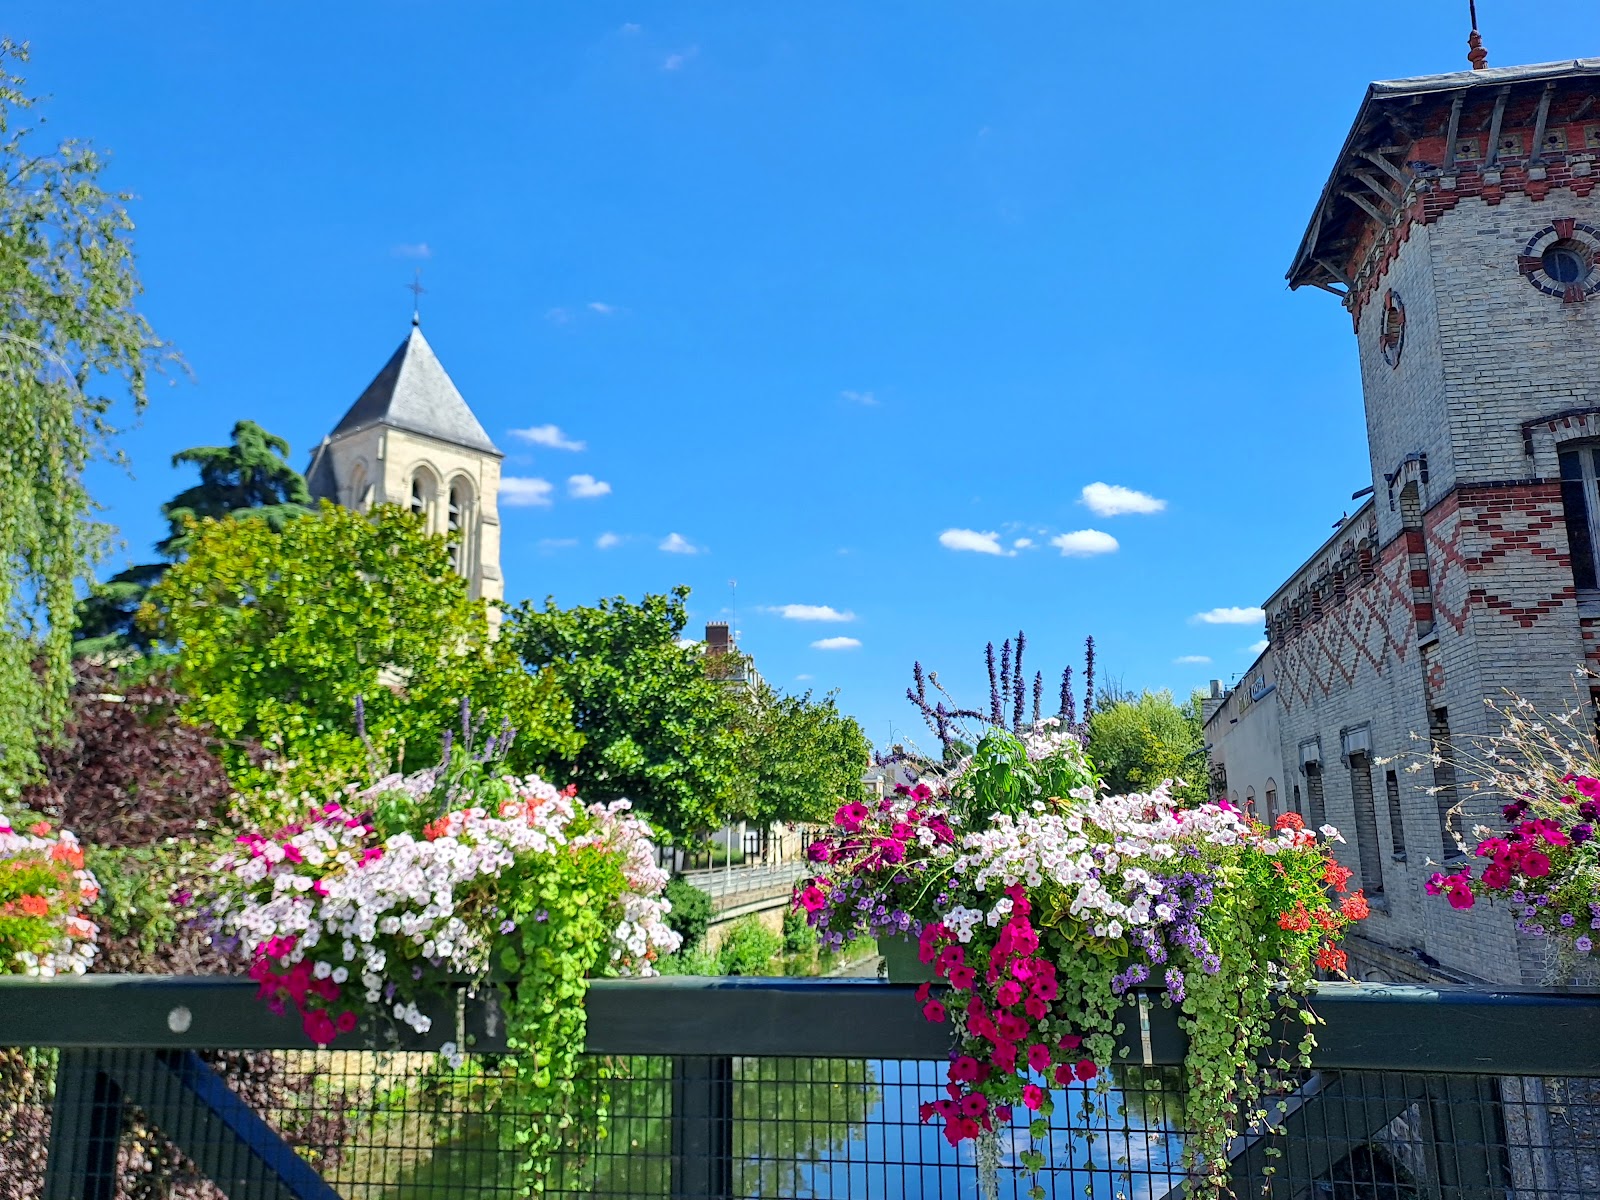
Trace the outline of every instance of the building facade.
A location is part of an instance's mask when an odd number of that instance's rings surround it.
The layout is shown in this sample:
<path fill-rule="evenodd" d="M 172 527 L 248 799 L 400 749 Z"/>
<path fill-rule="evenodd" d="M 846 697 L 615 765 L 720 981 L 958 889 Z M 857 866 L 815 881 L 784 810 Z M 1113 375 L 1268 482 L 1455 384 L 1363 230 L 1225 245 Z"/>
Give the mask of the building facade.
<path fill-rule="evenodd" d="M 456 533 L 454 552 L 457 569 L 470 583 L 474 598 L 503 599 L 497 502 L 502 457 L 437 358 L 414 319 L 409 335 L 314 453 L 306 477 L 312 496 L 363 511 L 377 504 L 400 504 L 423 516 L 431 533 Z"/>
<path fill-rule="evenodd" d="M 1538 981 L 1544 965 L 1536 943 L 1515 935 L 1506 905 L 1485 903 L 1459 914 L 1422 892 L 1439 865 L 1462 861 L 1476 821 L 1496 818 L 1499 798 L 1476 791 L 1462 749 L 1491 728 L 1485 700 L 1514 692 L 1550 709 L 1572 703 L 1577 667 L 1600 662 L 1600 591 L 1594 562 L 1600 522 L 1600 200 L 1594 193 L 1600 144 L 1600 59 L 1406 79 L 1371 85 L 1288 275 L 1292 287 L 1314 286 L 1337 296 L 1351 318 L 1360 357 L 1372 481 L 1371 496 L 1264 604 L 1283 775 L 1292 807 L 1347 834 L 1339 853 L 1365 886 L 1375 912 L 1351 947 L 1354 973 L 1368 979 Z M 1227 762 L 1241 726 L 1223 725 L 1207 723 L 1216 761 Z"/>
<path fill-rule="evenodd" d="M 1274 661 L 1267 651 L 1252 664 L 1236 687 L 1225 691 L 1218 680 L 1211 681 L 1210 692 L 1203 705 L 1204 730 L 1213 799 L 1224 799 L 1269 824 L 1291 807 L 1283 764 Z"/>

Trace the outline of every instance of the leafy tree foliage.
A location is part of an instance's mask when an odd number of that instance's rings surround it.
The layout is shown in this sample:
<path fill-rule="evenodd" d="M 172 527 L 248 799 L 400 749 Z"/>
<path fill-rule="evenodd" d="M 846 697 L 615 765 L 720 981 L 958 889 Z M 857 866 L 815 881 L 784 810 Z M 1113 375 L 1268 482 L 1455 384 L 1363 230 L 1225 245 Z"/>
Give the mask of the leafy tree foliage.
<path fill-rule="evenodd" d="M 74 652 L 86 658 L 149 652 L 152 644 L 149 635 L 139 628 L 135 618 L 149 588 L 162 577 L 169 563 L 186 554 L 191 523 L 206 518 L 263 520 L 276 533 L 290 519 L 310 513 L 311 499 L 304 478 L 288 464 L 289 442 L 246 419 L 233 426 L 230 446 L 194 447 L 174 454 L 171 465 L 195 464 L 200 468 L 201 482 L 181 492 L 161 508 L 170 534 L 156 546 L 166 562 L 136 565 L 93 587 L 78 607 L 78 629 Z"/>
<path fill-rule="evenodd" d="M 26 46 L 0 39 L 0 496 L 0 557 L 7 569 L 0 573 L 0 790 L 13 788 L 38 771 L 37 747 L 45 731 L 59 728 L 66 718 L 73 614 L 78 590 L 105 542 L 105 530 L 90 519 L 93 507 L 82 477 L 86 465 L 96 457 L 116 458 L 111 410 L 122 399 L 136 411 L 145 405 L 148 378 L 160 363 L 163 347 L 135 306 L 141 290 L 129 238 L 133 226 L 122 194 L 108 193 L 98 182 L 104 161 L 86 144 L 69 141 L 51 149 L 29 139 L 38 132 L 25 124 L 34 105 L 15 69 L 28 58 Z"/>
<path fill-rule="evenodd" d="M 802 695 L 782 695 L 763 683 L 745 695 L 745 765 L 741 785 L 743 797 L 738 816 L 763 824 L 773 821 L 826 821 L 844 798 L 855 799 L 860 795 L 862 773 L 871 762 L 872 746 L 856 719 L 840 712 L 832 694 L 816 700 L 809 691 Z"/>
<path fill-rule="evenodd" d="M 744 736 L 736 689 L 710 676 L 699 649 L 679 645 L 686 623 L 687 587 L 678 587 L 669 595 L 646 595 L 638 605 L 616 596 L 592 607 L 556 608 L 552 598 L 541 611 L 527 602 L 517 609 L 505 635 L 531 669 L 549 673 L 568 701 L 583 744 L 560 762 L 560 775 L 577 780 L 586 800 L 630 799 L 657 824 L 679 837 L 719 826 L 735 808 L 741 794 L 740 777 Z"/>
<path fill-rule="evenodd" d="M 1196 692 L 1181 706 L 1168 690 L 1114 698 L 1102 704 L 1090 719 L 1088 753 L 1112 793 L 1147 791 L 1167 779 L 1184 781 L 1173 793 L 1190 804 L 1206 800 L 1208 786 L 1201 721 L 1201 693 Z"/>
<path fill-rule="evenodd" d="M 468 738 L 483 731 L 503 741 L 508 725 L 517 736 L 503 757 L 512 771 L 548 770 L 570 763 L 581 741 L 572 728 L 569 704 L 551 673 L 529 673 L 518 659 L 512 639 L 490 637 L 486 602 L 470 598 L 467 582 L 452 570 L 447 539 L 428 535 L 420 518 L 393 505 L 358 514 L 325 502 L 316 514 L 288 519 L 276 533 L 268 521 L 203 520 L 191 527 L 187 554 L 153 589 L 140 617 L 158 638 L 180 646 L 176 679 L 191 719 L 211 723 L 225 740 L 223 754 L 235 786 L 259 794 L 274 786 L 321 788 L 363 778 L 389 764 L 412 770 L 437 763 L 459 722 Z M 281 760 L 263 768 L 241 747 L 239 738 L 260 743 Z"/>

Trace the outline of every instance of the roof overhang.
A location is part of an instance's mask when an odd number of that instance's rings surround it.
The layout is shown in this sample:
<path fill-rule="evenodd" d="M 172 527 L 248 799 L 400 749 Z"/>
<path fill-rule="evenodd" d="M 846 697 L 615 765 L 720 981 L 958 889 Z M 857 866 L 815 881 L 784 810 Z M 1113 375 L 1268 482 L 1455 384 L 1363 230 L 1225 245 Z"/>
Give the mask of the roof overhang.
<path fill-rule="evenodd" d="M 1447 162 L 1393 161 L 1393 156 L 1407 151 L 1422 134 L 1418 121 L 1454 104 L 1457 111 L 1471 100 L 1536 91 L 1543 85 L 1569 80 L 1600 79 L 1600 57 L 1551 63 L 1467 71 L 1370 83 L 1286 277 L 1292 289 L 1308 284 L 1335 291 L 1335 285 L 1349 286 L 1350 280 L 1341 263 L 1351 218 L 1378 220 L 1385 207 L 1384 191 L 1404 193 L 1408 177 L 1419 172 L 1441 173 Z"/>

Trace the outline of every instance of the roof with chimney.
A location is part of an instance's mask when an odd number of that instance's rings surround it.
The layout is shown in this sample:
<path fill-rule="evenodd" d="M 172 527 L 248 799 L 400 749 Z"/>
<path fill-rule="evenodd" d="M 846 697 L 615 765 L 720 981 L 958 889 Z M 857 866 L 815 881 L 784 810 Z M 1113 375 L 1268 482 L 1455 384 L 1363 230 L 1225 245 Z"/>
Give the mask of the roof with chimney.
<path fill-rule="evenodd" d="M 459 392 L 415 323 L 408 336 L 328 436 L 337 437 L 375 426 L 386 426 L 494 455 L 501 455 Z"/>

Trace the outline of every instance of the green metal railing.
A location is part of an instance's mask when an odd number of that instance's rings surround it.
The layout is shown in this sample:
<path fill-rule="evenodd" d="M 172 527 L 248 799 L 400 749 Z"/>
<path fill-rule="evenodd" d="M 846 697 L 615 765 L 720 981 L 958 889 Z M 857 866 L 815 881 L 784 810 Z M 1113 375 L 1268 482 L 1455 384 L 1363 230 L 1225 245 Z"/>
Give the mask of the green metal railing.
<path fill-rule="evenodd" d="M 426 1038 L 376 1022 L 351 1037 L 351 1049 L 315 1050 L 292 1020 L 267 1012 L 251 983 L 226 978 L 89 977 L 69 980 L 0 980 L 0 1064 L 0 1200 L 203 1200 L 416 1199 L 517 1194 L 513 1147 L 520 1100 L 502 1062 L 504 1023 L 492 996 L 440 997 Z M 669 979 L 597 982 L 591 990 L 583 1105 L 607 1108 L 609 1137 L 574 1144 L 545 1188 L 557 1194 L 695 1197 L 974 1195 L 974 1164 L 917 1121 L 917 1103 L 939 1093 L 949 1029 L 922 1021 L 907 988 L 867 980 Z M 1323 1025 L 1312 1070 L 1289 1095 L 1284 1133 L 1237 1138 L 1230 1165 L 1238 1194 L 1346 1200 L 1569 1200 L 1600 1195 L 1600 993 L 1324 984 L 1314 1002 Z M 1143 997 L 1127 1009 L 1124 1061 L 1086 1119 L 1075 1097 L 1056 1107 L 1043 1180 L 1055 1195 L 1163 1197 L 1184 1195 L 1180 1072 L 1185 1042 L 1174 1011 Z M 448 1071 L 431 1052 L 448 1040 L 472 1047 L 465 1066 Z"/>

